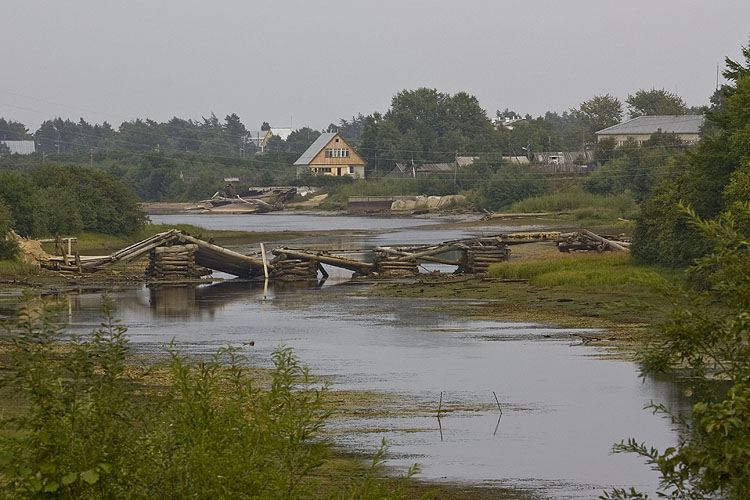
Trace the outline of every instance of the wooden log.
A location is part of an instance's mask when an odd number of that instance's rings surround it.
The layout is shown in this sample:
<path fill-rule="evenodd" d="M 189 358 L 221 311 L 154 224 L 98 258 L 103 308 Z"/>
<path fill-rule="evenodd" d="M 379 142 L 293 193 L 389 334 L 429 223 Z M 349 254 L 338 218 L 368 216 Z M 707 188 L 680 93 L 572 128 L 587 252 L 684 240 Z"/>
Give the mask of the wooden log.
<path fill-rule="evenodd" d="M 448 245 L 439 245 L 417 253 L 409 254 L 403 256 L 396 259 L 397 260 L 413 260 L 423 258 L 421 257 L 431 256 L 461 249 L 464 246 L 461 244 L 452 244 Z"/>
<path fill-rule="evenodd" d="M 315 253 L 297 250 L 293 250 L 285 247 L 280 247 L 273 250 L 274 255 L 284 255 L 293 258 L 302 260 L 319 262 L 365 274 L 374 268 L 375 265 L 354 260 L 337 257 L 319 252 Z"/>
<path fill-rule="evenodd" d="M 629 249 L 611 240 L 606 239 L 590 231 L 583 229 L 582 232 L 587 236 L 600 242 L 605 244 L 614 249 L 622 251 L 629 252 Z"/>
<path fill-rule="evenodd" d="M 457 261 L 427 255 L 417 258 L 420 260 L 437 263 L 459 266 L 461 262 Z M 410 253 L 393 248 L 389 247 L 376 247 L 375 250 L 378 251 L 393 255 L 402 256 L 406 256 L 410 255 Z"/>

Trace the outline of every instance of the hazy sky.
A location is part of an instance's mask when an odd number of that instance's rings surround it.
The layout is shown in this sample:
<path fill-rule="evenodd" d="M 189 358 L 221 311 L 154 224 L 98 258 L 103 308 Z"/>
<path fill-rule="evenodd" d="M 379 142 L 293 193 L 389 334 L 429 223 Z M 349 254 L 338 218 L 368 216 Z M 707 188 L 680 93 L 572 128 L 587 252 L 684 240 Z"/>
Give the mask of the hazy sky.
<path fill-rule="evenodd" d="M 0 116 L 24 122 L 33 132 L 43 120 L 56 116 L 114 124 L 140 117 L 163 121 L 175 116 L 197 119 L 213 112 L 220 118 L 234 111 L 251 130 L 267 120 L 271 125 L 321 128 L 357 113 L 385 112 L 395 92 L 425 86 L 452 93 L 463 90 L 475 95 L 492 116 L 497 108 L 538 115 L 547 110 L 564 111 L 597 94 L 610 93 L 622 99 L 639 88 L 663 88 L 679 94 L 691 105 L 705 104 L 716 86 L 716 66 L 726 55 L 737 59 L 750 34 L 750 1 L 633 0 L 625 2 L 606 1 L 376 0 L 267 0 L 197 1 L 185 0 L 6 1 L 0 17 L 0 44 L 5 48 L 0 65 Z"/>

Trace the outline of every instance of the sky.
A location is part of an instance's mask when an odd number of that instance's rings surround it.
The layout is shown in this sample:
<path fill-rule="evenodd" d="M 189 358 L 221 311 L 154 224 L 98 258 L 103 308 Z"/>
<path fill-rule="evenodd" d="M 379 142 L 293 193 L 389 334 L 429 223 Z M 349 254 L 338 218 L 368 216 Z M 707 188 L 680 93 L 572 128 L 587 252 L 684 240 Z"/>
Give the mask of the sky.
<path fill-rule="evenodd" d="M 344 118 L 388 110 L 392 96 L 401 90 L 428 87 L 453 94 L 462 90 L 476 96 L 489 115 L 507 107 L 523 115 L 565 111 L 596 95 L 611 94 L 622 100 L 639 89 L 662 88 L 680 95 L 690 105 L 705 105 L 716 86 L 716 67 L 728 56 L 737 60 L 750 35 L 750 1 L 634 0 L 623 2 L 576 0 L 460 0 L 220 0 L 204 1 L 182 0 L 30 0 L 19 2 L 7 1 L 0 17 L 0 44 L 5 48 L 0 65 L 0 117 L 23 122 L 33 132 L 44 120 L 59 117 L 115 125 L 142 117 L 164 122 L 174 116 L 199 120 L 204 116 L 237 113 L 248 129 L 258 129 L 265 120 L 275 127 L 321 129 Z"/>

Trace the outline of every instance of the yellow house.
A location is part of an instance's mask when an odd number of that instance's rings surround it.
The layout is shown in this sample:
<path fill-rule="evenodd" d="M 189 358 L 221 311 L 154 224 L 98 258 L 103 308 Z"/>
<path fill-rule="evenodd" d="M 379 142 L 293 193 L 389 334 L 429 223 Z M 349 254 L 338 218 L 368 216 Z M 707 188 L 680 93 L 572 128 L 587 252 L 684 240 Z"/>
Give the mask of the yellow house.
<path fill-rule="evenodd" d="M 365 178 L 365 160 L 354 151 L 338 133 L 324 133 L 293 163 L 297 168 L 298 177 L 303 171 L 308 170 L 315 174 L 334 176 L 350 176 L 358 178 Z"/>

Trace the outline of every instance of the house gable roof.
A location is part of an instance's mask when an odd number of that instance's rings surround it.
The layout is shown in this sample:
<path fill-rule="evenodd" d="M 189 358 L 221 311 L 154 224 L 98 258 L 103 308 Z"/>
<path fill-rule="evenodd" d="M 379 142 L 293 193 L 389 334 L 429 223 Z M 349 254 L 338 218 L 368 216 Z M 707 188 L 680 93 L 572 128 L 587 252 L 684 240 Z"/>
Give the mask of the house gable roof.
<path fill-rule="evenodd" d="M 352 161 L 350 163 L 353 165 L 363 165 L 366 163 L 346 142 L 338 133 L 322 133 L 308 148 L 294 163 L 295 166 L 300 165 L 309 165 L 337 136 L 343 145 L 350 148 Z"/>
<path fill-rule="evenodd" d="M 293 129 L 291 128 L 271 128 L 269 131 L 272 136 L 276 136 L 280 138 L 285 141 L 286 141 L 289 136 L 293 131 Z"/>
<path fill-rule="evenodd" d="M 665 133 L 686 134 L 698 134 L 705 119 L 703 115 L 660 115 L 656 116 L 640 116 L 602 130 L 595 132 L 596 135 L 650 135 L 660 130 Z"/>
<path fill-rule="evenodd" d="M 35 147 L 35 142 L 32 140 L 17 140 L 19 141 L 4 140 L 0 141 L 0 142 L 7 146 L 11 154 L 31 154 L 36 152 Z"/>

